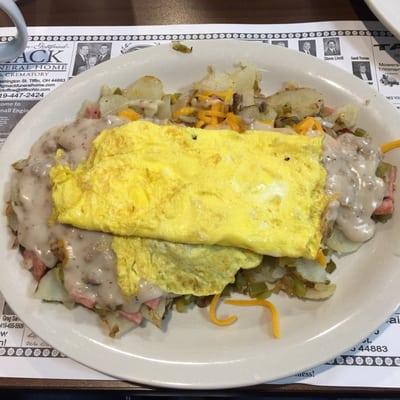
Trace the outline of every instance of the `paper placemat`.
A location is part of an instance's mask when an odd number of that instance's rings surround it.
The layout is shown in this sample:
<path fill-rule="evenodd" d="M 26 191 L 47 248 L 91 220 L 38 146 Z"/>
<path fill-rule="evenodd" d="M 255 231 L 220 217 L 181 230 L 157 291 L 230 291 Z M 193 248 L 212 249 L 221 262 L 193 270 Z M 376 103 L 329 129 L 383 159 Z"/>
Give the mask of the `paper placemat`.
<path fill-rule="evenodd" d="M 333 22 L 269 25 L 192 25 L 113 27 L 41 27 L 29 28 L 29 40 L 27 49 L 22 56 L 12 62 L 0 63 L 0 145 L 4 142 L 15 125 L 31 107 L 57 86 L 94 65 L 123 54 L 174 40 L 238 39 L 256 41 L 288 47 L 328 61 L 364 80 L 387 98 L 395 107 L 400 108 L 400 44 L 379 22 L 339 21 Z M 302 383 L 333 386 L 400 387 L 400 312 L 397 312 L 369 337 L 346 353 L 325 364 L 313 369 L 274 383 Z M 101 379 L 108 380 L 112 378 L 85 367 L 67 358 L 37 337 L 16 316 L 0 295 L 0 377 L 79 379 Z M 0 27 L 0 43 L 12 39 L 12 29 Z M 82 59 L 79 50 L 84 46 L 88 46 L 90 61 Z"/>

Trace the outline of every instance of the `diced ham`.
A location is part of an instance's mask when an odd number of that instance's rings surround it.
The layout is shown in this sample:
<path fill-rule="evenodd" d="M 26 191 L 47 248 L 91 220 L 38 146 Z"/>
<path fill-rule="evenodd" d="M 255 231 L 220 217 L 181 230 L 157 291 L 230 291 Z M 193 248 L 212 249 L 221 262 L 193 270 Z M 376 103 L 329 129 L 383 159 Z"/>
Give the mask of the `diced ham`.
<path fill-rule="evenodd" d="M 40 280 L 45 273 L 47 269 L 47 268 L 43 262 L 41 261 L 39 257 L 34 251 L 30 250 L 24 249 L 22 253 L 24 260 L 25 265 L 28 267 L 36 281 L 40 281 Z"/>
<path fill-rule="evenodd" d="M 347 133 L 352 133 L 353 135 L 353 131 L 351 129 L 347 128 L 343 128 L 343 129 L 338 130 L 335 132 L 339 135 Z"/>
<path fill-rule="evenodd" d="M 119 311 L 119 314 L 124 318 L 139 325 L 142 321 L 143 317 L 141 313 L 139 312 L 130 313 L 128 312 L 123 311 Z"/>
<path fill-rule="evenodd" d="M 384 199 L 378 208 L 375 210 L 374 214 L 377 215 L 390 215 L 393 213 L 394 209 L 394 204 L 393 199 L 388 198 L 384 198 Z"/>
<path fill-rule="evenodd" d="M 144 303 L 146 305 L 150 308 L 154 310 L 159 306 L 161 299 L 160 297 L 157 298 L 149 300 Z"/>
<path fill-rule="evenodd" d="M 90 309 L 94 308 L 96 301 L 94 297 L 88 296 L 83 293 L 79 292 L 75 290 L 70 290 L 69 294 L 74 301 Z"/>
<path fill-rule="evenodd" d="M 389 215 L 393 213 L 394 209 L 394 194 L 396 186 L 395 185 L 397 173 L 397 169 L 394 165 L 390 169 L 388 174 L 384 178 L 386 185 L 386 192 L 384 198 L 382 202 L 374 212 L 375 215 Z"/>
<path fill-rule="evenodd" d="M 86 106 L 83 116 L 85 117 L 83 118 L 94 119 L 99 119 L 101 118 L 101 114 L 99 106 L 96 104 L 91 104 Z"/>
<path fill-rule="evenodd" d="M 391 167 L 388 178 L 388 182 L 387 191 L 385 197 L 393 198 L 396 186 L 395 188 L 395 186 L 397 174 L 397 168 L 394 166 Z"/>
<path fill-rule="evenodd" d="M 324 106 L 322 113 L 323 115 L 328 116 L 334 113 L 335 112 L 335 108 L 334 108 L 328 106 Z"/>

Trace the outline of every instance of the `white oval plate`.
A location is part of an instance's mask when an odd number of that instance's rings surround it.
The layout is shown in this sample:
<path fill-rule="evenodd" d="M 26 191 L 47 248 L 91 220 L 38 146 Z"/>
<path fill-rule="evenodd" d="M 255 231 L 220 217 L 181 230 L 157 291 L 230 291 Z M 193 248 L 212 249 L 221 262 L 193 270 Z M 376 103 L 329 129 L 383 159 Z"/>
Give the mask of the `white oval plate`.
<path fill-rule="evenodd" d="M 381 22 L 383 24 L 400 40 L 400 2 L 397 0 L 365 0 L 366 3 L 371 10 Z"/>
<path fill-rule="evenodd" d="M 337 283 L 337 292 L 330 300 L 323 302 L 302 301 L 280 296 L 272 298 L 281 312 L 282 339 L 276 340 L 271 337 L 270 316 L 259 308 L 241 309 L 225 305 L 220 307 L 220 313 L 234 313 L 240 316 L 238 322 L 231 327 L 217 327 L 209 322 L 206 310 L 196 309 L 186 314 L 174 313 L 163 331 L 149 324 L 133 331 L 120 339 L 114 340 L 104 335 L 94 314 L 80 307 L 70 311 L 60 305 L 46 304 L 32 298 L 32 278 L 20 265 L 20 256 L 8 247 L 9 238 L 5 217 L 1 215 L 0 236 L 1 277 L 0 288 L 11 307 L 32 330 L 50 344 L 68 356 L 90 367 L 122 379 L 158 386 L 195 389 L 224 388 L 256 384 L 293 374 L 329 360 L 365 337 L 390 315 L 399 305 L 398 283 L 400 279 L 399 236 L 400 212 L 391 221 L 378 227 L 378 234 L 357 253 L 340 260 L 332 279 Z M 205 41 L 193 43 L 193 54 L 182 54 L 171 50 L 169 46 L 158 46 L 113 59 L 80 75 L 49 94 L 26 115 L 16 127 L 2 149 L 0 159 L 0 190 L 2 199 L 9 176 L 11 163 L 27 156 L 31 145 L 48 128 L 73 119 L 85 99 L 97 99 L 102 84 L 124 86 L 143 75 L 156 75 L 164 82 L 167 91 L 175 91 L 202 77 L 208 65 L 213 65 L 220 69 L 227 69 L 239 61 L 251 62 L 262 70 L 264 92 L 271 93 L 279 89 L 285 80 L 294 80 L 306 86 L 317 88 L 325 95 L 326 103 L 335 106 L 348 103 L 358 104 L 360 108 L 359 125 L 374 133 L 377 144 L 393 139 L 400 128 L 400 116 L 387 101 L 360 80 L 341 70 L 318 59 L 276 46 L 269 46 L 257 43 L 230 41 Z M 390 160 L 400 166 L 399 154 L 390 154 Z"/>

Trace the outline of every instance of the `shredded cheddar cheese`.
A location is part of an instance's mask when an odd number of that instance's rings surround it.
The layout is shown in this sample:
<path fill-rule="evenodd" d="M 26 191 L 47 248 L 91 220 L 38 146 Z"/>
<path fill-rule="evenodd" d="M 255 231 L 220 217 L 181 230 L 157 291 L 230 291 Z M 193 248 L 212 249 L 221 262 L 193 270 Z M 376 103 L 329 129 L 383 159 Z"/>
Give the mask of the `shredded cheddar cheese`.
<path fill-rule="evenodd" d="M 299 134 L 305 135 L 313 126 L 314 124 L 314 122 L 313 118 L 307 117 L 297 124 L 295 125 L 294 126 L 295 131 Z"/>
<path fill-rule="evenodd" d="M 185 116 L 193 114 L 196 112 L 196 108 L 192 107 L 183 107 L 175 111 L 173 116 L 177 119 L 178 118 L 181 116 Z"/>
<path fill-rule="evenodd" d="M 206 124 L 210 124 L 212 121 L 211 117 L 207 114 L 207 110 L 199 110 L 197 114 L 198 119 Z"/>
<path fill-rule="evenodd" d="M 236 131 L 239 132 L 243 131 L 243 124 L 241 118 L 234 114 L 230 112 L 228 112 L 226 116 L 226 121 L 231 129 Z"/>
<path fill-rule="evenodd" d="M 381 145 L 381 149 L 382 153 L 385 153 L 394 149 L 399 148 L 400 148 L 400 140 L 395 140 Z"/>
<path fill-rule="evenodd" d="M 232 100 L 233 96 L 233 89 L 229 89 L 225 91 L 214 91 L 216 92 L 202 90 L 204 91 L 202 91 L 197 93 L 196 96 L 199 100 L 204 101 L 206 101 L 213 97 L 217 97 L 224 101 L 225 104 L 230 104 Z"/>
<path fill-rule="evenodd" d="M 207 101 L 209 100 L 209 96 L 206 95 L 202 93 L 197 93 L 199 94 L 196 94 L 197 99 L 201 101 Z"/>
<path fill-rule="evenodd" d="M 274 125 L 274 121 L 271 119 L 266 119 L 264 120 L 260 120 L 261 123 L 273 126 Z"/>
<path fill-rule="evenodd" d="M 233 98 L 233 90 L 231 89 L 227 90 L 226 93 L 224 103 L 226 104 L 230 104 Z"/>
<path fill-rule="evenodd" d="M 272 325 L 273 335 L 276 339 L 280 337 L 280 334 L 279 313 L 276 308 L 272 303 L 267 300 L 260 300 L 256 299 L 252 300 L 237 300 L 229 299 L 224 301 L 224 303 L 232 305 L 245 307 L 248 306 L 261 306 L 269 309 L 271 313 L 272 317 Z"/>
<path fill-rule="evenodd" d="M 194 127 L 201 128 L 215 128 L 222 123 L 226 123 L 229 127 L 229 128 L 238 132 L 244 132 L 245 127 L 241 118 L 231 112 L 228 112 L 229 106 L 233 97 L 233 91 L 230 89 L 225 92 L 220 92 L 202 91 L 197 93 L 196 96 L 199 100 L 213 100 L 210 109 L 197 109 L 194 107 L 183 107 L 175 111 L 173 115 L 175 119 L 179 119 L 179 117 L 189 115 L 194 116 L 198 119 Z"/>
<path fill-rule="evenodd" d="M 213 104 L 210 110 L 199 110 L 198 113 L 198 117 L 202 119 L 207 118 L 217 117 L 218 118 L 225 118 L 225 116 L 226 116 L 224 112 L 219 111 L 219 109 L 215 107 L 217 104 Z"/>
<path fill-rule="evenodd" d="M 210 319 L 215 325 L 222 326 L 227 326 L 232 324 L 237 321 L 237 317 L 233 315 L 228 317 L 225 319 L 218 319 L 216 315 L 216 310 L 220 297 L 220 295 L 215 295 L 212 300 L 210 305 L 209 312 Z"/>
<path fill-rule="evenodd" d="M 122 110 L 119 113 L 118 111 L 118 116 L 122 118 L 125 118 L 131 121 L 135 121 L 141 118 L 141 115 L 133 110 L 129 108 Z"/>
<path fill-rule="evenodd" d="M 315 127 L 315 129 L 321 133 L 324 133 L 323 129 L 319 120 L 315 119 L 314 121 Z"/>
<path fill-rule="evenodd" d="M 318 252 L 316 259 L 316 260 L 321 266 L 325 267 L 327 264 L 327 260 L 322 250 L 320 249 Z"/>
<path fill-rule="evenodd" d="M 294 130 L 299 134 L 304 135 L 310 130 L 316 130 L 321 133 L 325 133 L 324 132 L 321 125 L 319 121 L 312 117 L 307 117 L 298 123 L 298 124 L 294 125 Z"/>

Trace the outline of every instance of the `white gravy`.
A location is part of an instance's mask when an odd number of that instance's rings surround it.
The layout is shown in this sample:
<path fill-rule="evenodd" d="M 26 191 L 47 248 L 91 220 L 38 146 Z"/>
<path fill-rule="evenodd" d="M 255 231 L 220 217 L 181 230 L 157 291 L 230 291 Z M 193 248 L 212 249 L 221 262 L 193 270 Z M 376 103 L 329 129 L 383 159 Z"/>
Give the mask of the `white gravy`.
<path fill-rule="evenodd" d="M 329 211 L 330 218 L 334 220 L 341 231 L 351 240 L 357 242 L 364 242 L 370 239 L 375 233 L 375 223 L 371 218 L 374 211 L 382 201 L 385 193 L 385 185 L 383 180 L 375 175 L 376 170 L 381 159 L 381 153 L 371 142 L 370 138 L 357 137 L 346 132 L 335 139 L 325 134 L 325 149 L 323 161 L 328 174 L 326 189 L 329 194 L 339 195 L 338 201 L 334 202 Z"/>
<path fill-rule="evenodd" d="M 64 225 L 48 223 L 52 208 L 51 203 L 51 188 L 49 178 L 49 172 L 55 161 L 55 153 L 58 148 L 63 148 L 65 152 L 65 159 L 71 166 L 75 166 L 86 157 L 91 143 L 96 136 L 104 129 L 121 124 L 121 120 L 112 117 L 105 119 L 80 119 L 68 125 L 52 129 L 40 138 L 33 146 L 25 167 L 19 172 L 15 173 L 12 183 L 12 205 L 18 219 L 18 241 L 24 248 L 34 251 L 48 268 L 53 268 L 59 261 L 51 249 L 62 241 L 68 254 L 67 261 L 63 267 L 64 277 L 64 284 L 69 294 L 76 299 L 83 299 L 88 304 L 92 303 L 102 308 L 114 309 L 125 302 L 117 282 L 116 273 L 116 259 L 111 247 L 111 236 L 103 233 L 86 231 Z M 128 309 L 132 310 L 132 300 L 130 300 Z M 140 309 L 137 305 L 133 309 Z"/>

